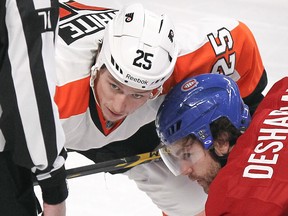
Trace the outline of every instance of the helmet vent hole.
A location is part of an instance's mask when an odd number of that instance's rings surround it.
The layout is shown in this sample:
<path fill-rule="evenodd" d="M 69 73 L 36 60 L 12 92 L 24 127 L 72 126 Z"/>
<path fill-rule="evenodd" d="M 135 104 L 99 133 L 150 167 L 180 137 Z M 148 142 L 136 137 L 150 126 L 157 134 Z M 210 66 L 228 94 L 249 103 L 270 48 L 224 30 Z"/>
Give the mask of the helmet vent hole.
<path fill-rule="evenodd" d="M 123 74 L 123 71 L 122 70 L 119 66 L 115 61 L 112 55 L 111 56 L 111 63 L 120 74 Z"/>
<path fill-rule="evenodd" d="M 168 58 L 171 63 L 172 59 L 172 58 L 168 52 Z"/>
<path fill-rule="evenodd" d="M 111 62 L 114 67 L 115 62 L 113 56 L 111 54 Z"/>
<path fill-rule="evenodd" d="M 180 120 L 178 121 L 170 127 L 168 131 L 169 135 L 172 135 L 180 130 L 182 121 Z"/>
<path fill-rule="evenodd" d="M 163 19 L 162 19 L 160 25 L 159 32 L 160 34 L 163 24 Z"/>

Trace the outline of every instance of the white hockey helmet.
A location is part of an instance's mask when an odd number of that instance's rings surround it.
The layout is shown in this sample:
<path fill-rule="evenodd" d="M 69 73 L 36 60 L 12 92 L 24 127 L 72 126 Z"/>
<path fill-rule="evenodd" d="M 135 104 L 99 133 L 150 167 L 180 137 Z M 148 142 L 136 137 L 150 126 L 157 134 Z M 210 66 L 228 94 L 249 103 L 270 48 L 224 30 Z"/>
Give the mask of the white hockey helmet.
<path fill-rule="evenodd" d="M 169 78 L 173 71 L 178 55 L 178 51 L 174 35 L 174 27 L 170 19 L 165 15 L 157 15 L 144 9 L 142 5 L 137 3 L 126 7 L 109 22 L 105 30 L 102 47 L 96 61 L 94 68 L 100 69 L 104 64 L 116 80 L 126 85 L 137 89 L 152 90 L 161 87 L 164 82 Z"/>

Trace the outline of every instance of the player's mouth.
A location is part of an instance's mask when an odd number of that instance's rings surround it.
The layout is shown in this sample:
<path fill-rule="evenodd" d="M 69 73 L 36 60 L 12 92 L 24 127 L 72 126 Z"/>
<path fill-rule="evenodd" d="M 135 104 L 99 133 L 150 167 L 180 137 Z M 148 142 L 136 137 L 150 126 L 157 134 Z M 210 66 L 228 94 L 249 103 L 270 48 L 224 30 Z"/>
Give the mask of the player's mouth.
<path fill-rule="evenodd" d="M 110 109 L 107 107 L 106 108 L 103 113 L 105 113 L 105 118 L 110 121 L 116 121 L 121 119 L 125 117 L 126 115 L 122 113 L 118 113 L 114 112 Z"/>

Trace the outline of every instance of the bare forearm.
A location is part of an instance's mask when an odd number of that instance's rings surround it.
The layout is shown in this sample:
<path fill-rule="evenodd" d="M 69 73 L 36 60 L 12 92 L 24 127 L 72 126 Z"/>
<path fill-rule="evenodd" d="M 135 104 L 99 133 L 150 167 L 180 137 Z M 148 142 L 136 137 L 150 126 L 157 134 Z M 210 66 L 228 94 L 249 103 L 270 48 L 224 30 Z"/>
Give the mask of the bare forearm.
<path fill-rule="evenodd" d="M 63 202 L 55 205 L 51 205 L 46 203 L 43 204 L 43 214 L 41 215 L 46 216 L 65 216 L 66 214 L 66 204 L 64 200 Z"/>

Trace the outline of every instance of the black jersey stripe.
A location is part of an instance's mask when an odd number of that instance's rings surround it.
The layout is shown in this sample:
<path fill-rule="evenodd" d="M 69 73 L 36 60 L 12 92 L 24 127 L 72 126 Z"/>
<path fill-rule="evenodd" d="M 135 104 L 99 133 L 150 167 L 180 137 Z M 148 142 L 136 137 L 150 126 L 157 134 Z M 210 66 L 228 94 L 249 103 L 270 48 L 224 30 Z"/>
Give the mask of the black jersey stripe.
<path fill-rule="evenodd" d="M 39 119 L 41 125 L 41 129 L 44 142 L 47 153 L 47 159 L 49 164 L 53 163 L 57 154 L 56 135 L 56 131 L 54 119 L 54 113 L 53 113 L 51 97 L 49 91 L 49 87 L 47 83 L 46 74 L 42 71 L 48 73 L 45 67 L 51 66 L 49 65 L 44 65 L 45 61 L 43 58 L 44 55 L 42 47 L 43 46 L 42 39 L 45 40 L 49 37 L 54 37 L 53 30 L 55 30 L 57 20 L 51 20 L 50 18 L 53 13 L 58 15 L 58 11 L 57 8 L 51 9 L 52 8 L 33 10 L 34 12 L 27 16 L 26 11 L 31 9 L 29 8 L 34 8 L 33 2 L 29 1 L 30 2 L 25 1 L 17 0 L 17 3 L 22 21 L 25 36 L 28 49 L 29 60 L 31 76 L 34 88 L 34 96 L 37 102 Z M 30 24 L 32 23 L 38 27 L 36 28 Z M 46 59 L 47 62 L 51 59 Z M 55 145 L 51 145 L 52 142 Z"/>

